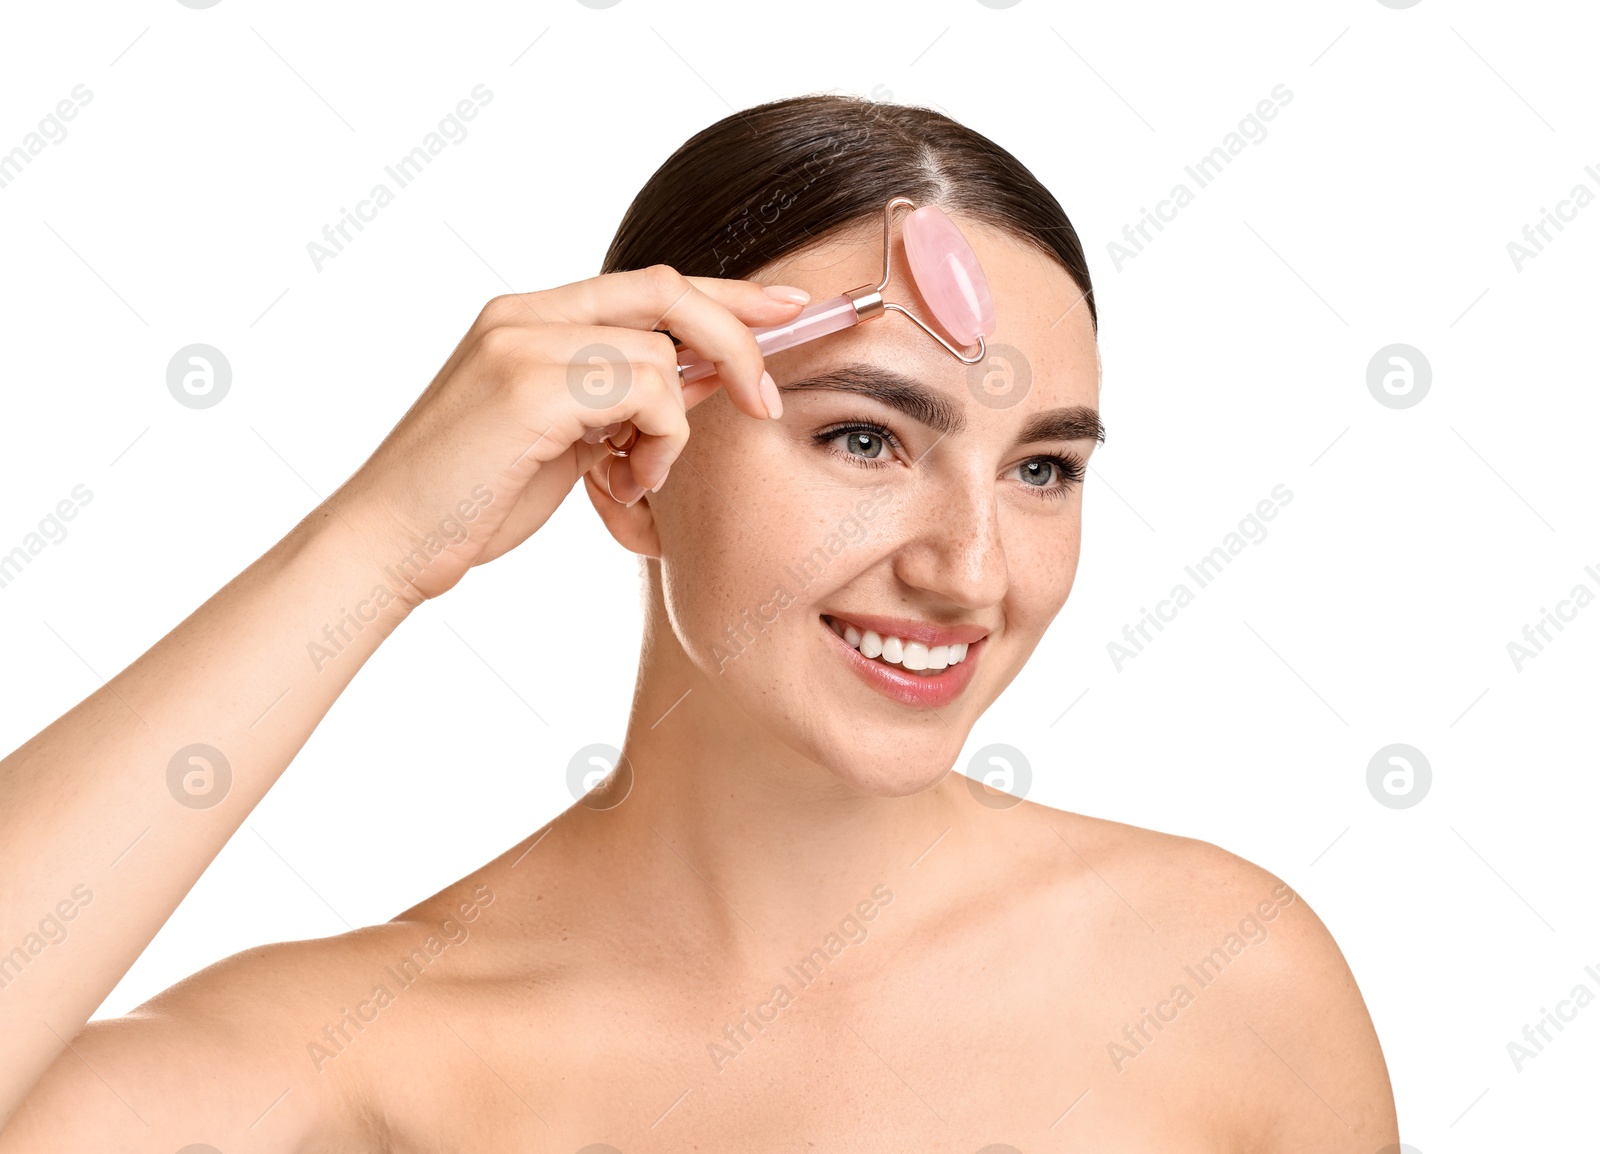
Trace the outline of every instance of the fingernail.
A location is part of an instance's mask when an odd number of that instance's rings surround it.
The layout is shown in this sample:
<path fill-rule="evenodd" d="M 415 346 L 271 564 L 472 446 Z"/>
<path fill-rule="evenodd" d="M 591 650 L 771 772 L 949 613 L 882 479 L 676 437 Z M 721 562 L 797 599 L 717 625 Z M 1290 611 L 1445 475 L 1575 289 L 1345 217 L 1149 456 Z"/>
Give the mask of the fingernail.
<path fill-rule="evenodd" d="M 782 402 L 775 381 L 769 372 L 763 371 L 760 386 L 761 395 L 771 418 L 775 419 L 782 416 Z"/>
<path fill-rule="evenodd" d="M 811 298 L 808 292 L 797 287 L 782 285 L 764 286 L 763 291 L 772 298 L 789 303 L 806 304 Z"/>
<path fill-rule="evenodd" d="M 670 474 L 671 465 L 658 481 L 658 482 L 648 490 L 653 493 L 658 492 L 664 484 Z"/>

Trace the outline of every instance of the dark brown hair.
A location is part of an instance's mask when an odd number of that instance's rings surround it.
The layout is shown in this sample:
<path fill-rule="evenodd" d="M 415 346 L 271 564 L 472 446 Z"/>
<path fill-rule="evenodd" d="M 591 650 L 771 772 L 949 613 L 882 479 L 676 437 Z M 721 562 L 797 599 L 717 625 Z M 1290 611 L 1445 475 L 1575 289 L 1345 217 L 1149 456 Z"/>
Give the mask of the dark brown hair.
<path fill-rule="evenodd" d="M 883 205 L 897 194 L 1004 229 L 1059 261 L 1082 292 L 1096 333 L 1099 321 L 1087 264 L 1078 236 L 1058 201 L 1016 157 L 984 136 L 931 109 L 830 94 L 814 94 L 771 101 L 717 121 L 682 144 L 647 181 L 625 213 L 601 266 L 602 274 L 666 263 L 686 275 L 744 278 L 756 269 L 814 243 L 833 230 L 882 218 Z"/>

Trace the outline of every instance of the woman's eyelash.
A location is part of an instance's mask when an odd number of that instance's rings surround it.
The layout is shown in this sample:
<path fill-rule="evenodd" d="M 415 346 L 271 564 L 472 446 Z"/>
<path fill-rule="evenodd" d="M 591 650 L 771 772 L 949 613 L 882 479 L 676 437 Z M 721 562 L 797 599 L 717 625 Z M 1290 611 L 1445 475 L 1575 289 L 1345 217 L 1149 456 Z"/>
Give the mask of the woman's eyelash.
<path fill-rule="evenodd" d="M 1023 467 L 1040 462 L 1046 463 L 1055 469 L 1061 483 L 1047 486 L 1024 485 L 1041 497 L 1057 497 L 1066 495 L 1083 480 L 1086 470 L 1084 462 L 1075 455 L 1040 454 L 1023 463 Z M 892 449 L 901 449 L 900 442 L 887 427 L 871 421 L 859 420 L 834 425 L 813 435 L 814 442 L 825 446 L 847 433 L 866 433 L 881 439 Z M 832 450 L 837 454 L 862 467 L 874 468 L 883 463 L 882 458 L 867 458 L 841 450 Z"/>

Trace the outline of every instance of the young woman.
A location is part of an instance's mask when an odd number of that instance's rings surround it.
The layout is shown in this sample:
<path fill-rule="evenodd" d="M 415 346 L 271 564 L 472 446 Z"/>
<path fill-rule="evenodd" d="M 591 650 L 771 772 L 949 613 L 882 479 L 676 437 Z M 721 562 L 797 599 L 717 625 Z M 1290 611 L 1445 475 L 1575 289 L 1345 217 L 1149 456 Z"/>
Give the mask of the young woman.
<path fill-rule="evenodd" d="M 1080 544 L 1081 480 L 1100 430 L 1096 307 L 1079 239 L 1055 198 L 1007 151 L 934 111 L 812 95 L 742 111 L 694 136 L 652 177 L 628 211 L 597 278 L 490 301 L 431 384 L 362 467 L 288 535 L 117 677 L 0 763 L 0 1108 L 0 1154 L 51 1151 L 845 1151 L 1377 1151 L 1399 1141 L 1384 1061 L 1362 999 L 1338 949 L 1307 903 L 1271 874 L 1212 845 L 1014 800 L 950 772 L 974 723 L 1019 672 L 1072 589 Z M 648 618 L 622 760 L 606 782 L 546 827 L 385 925 L 242 952 L 176 985 L 124 1018 L 84 1025 L 376 647 L 419 605 L 536 532 L 580 478 L 608 531 L 641 559 Z M 805 302 L 880 281 L 886 204 L 901 196 L 950 214 L 985 270 L 999 323 L 987 346 L 1028 382 L 1002 391 L 905 317 L 891 315 L 764 357 L 749 330 L 792 320 Z M 303 640 L 359 600 L 361 622 L 340 621 L 336 659 L 314 669 Z M 895 233 L 887 298 L 929 317 Z M 680 385 L 675 339 L 716 364 L 715 377 Z"/>

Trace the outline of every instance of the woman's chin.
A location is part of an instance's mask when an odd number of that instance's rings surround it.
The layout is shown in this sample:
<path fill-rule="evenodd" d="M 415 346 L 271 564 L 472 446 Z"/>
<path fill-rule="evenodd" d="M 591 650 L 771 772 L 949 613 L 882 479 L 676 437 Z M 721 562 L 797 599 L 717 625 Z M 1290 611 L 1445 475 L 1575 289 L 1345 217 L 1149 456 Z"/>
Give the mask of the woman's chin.
<path fill-rule="evenodd" d="M 951 765 L 934 769 L 926 768 L 929 762 L 923 762 L 921 768 L 915 768 L 893 755 L 888 755 L 883 763 L 873 766 L 862 766 L 859 753 L 849 765 L 834 764 L 830 767 L 836 776 L 863 794 L 876 797 L 904 797 L 924 792 L 934 787 L 950 773 Z"/>

